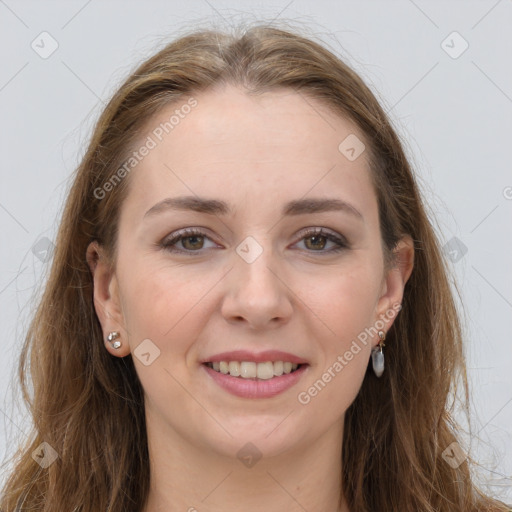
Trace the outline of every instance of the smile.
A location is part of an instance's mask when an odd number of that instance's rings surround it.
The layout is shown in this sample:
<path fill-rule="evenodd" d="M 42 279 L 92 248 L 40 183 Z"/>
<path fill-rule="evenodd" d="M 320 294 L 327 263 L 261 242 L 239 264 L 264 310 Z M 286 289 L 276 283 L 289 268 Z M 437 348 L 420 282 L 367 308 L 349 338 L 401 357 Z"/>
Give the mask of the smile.
<path fill-rule="evenodd" d="M 268 380 L 285 374 L 289 374 L 297 370 L 300 365 L 296 363 L 285 361 L 250 362 L 250 361 L 222 361 L 218 362 L 211 362 L 205 363 L 207 366 L 217 372 L 234 377 L 239 377 L 245 379 L 251 379 Z"/>
<path fill-rule="evenodd" d="M 249 361 L 219 361 L 217 362 L 205 362 L 201 366 L 212 381 L 221 388 L 231 394 L 245 399 L 258 399 L 271 398 L 284 392 L 297 384 L 302 377 L 308 372 L 310 365 L 306 363 L 302 364 L 280 361 L 253 362 Z"/>

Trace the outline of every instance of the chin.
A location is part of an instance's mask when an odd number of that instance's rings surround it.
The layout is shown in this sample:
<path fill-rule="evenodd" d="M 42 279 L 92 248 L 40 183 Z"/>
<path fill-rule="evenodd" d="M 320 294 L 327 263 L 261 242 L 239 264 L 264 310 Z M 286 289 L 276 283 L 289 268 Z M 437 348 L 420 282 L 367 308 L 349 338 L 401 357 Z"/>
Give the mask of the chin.
<path fill-rule="evenodd" d="M 235 457 L 242 460 L 244 456 L 250 456 L 259 458 L 263 456 L 264 458 L 276 457 L 298 448 L 307 441 L 295 425 L 290 422 L 285 429 L 283 425 L 277 427 L 279 421 L 267 422 L 260 425 L 255 425 L 251 418 L 247 417 L 245 422 L 243 421 L 237 422 L 237 427 L 226 425 L 227 430 L 231 433 L 232 437 L 225 433 L 216 439 L 212 439 L 204 440 L 211 450 L 224 457 Z"/>

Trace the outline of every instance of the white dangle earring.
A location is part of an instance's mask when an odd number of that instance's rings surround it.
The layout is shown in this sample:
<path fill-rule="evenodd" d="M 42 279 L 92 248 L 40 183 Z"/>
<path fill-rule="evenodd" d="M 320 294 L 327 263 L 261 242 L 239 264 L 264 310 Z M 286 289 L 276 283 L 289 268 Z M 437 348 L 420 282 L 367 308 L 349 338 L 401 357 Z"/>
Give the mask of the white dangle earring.
<path fill-rule="evenodd" d="M 377 377 L 381 377 L 384 371 L 384 356 L 383 351 L 385 336 L 384 331 L 379 331 L 378 334 L 380 339 L 378 345 L 372 349 L 371 358 L 372 356 L 372 364 L 374 372 Z"/>

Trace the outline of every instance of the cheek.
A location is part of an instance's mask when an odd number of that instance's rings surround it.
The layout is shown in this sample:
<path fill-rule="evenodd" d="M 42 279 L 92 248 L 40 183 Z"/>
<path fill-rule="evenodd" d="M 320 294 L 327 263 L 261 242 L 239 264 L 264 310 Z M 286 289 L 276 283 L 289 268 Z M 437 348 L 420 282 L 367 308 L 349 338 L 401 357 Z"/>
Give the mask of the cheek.
<path fill-rule="evenodd" d="M 331 338 L 336 340 L 338 348 L 342 348 L 344 343 L 358 335 L 360 331 L 371 326 L 380 294 L 381 275 L 378 270 L 379 266 L 374 262 L 363 262 L 348 266 L 327 274 L 313 281 L 307 277 L 301 278 L 300 295 L 306 305 L 323 321 L 326 332 L 330 332 Z"/>
<path fill-rule="evenodd" d="M 202 327 L 206 316 L 204 304 L 208 299 L 208 294 L 222 275 L 221 272 L 202 273 L 200 278 L 178 266 L 160 262 L 148 258 L 129 267 L 119 265 L 120 280 L 123 284 L 121 295 L 123 299 L 123 311 L 132 350 L 143 339 L 149 338 L 162 350 L 181 353 L 186 351 L 190 340 L 194 340 Z"/>
<path fill-rule="evenodd" d="M 121 295 L 123 299 L 123 309 L 129 341 L 134 363 L 148 402 L 153 412 L 165 410 L 171 402 L 174 410 L 179 410 L 181 414 L 200 414 L 195 408 L 194 403 L 183 390 L 182 385 L 189 381 L 191 368 L 186 364 L 190 360 L 193 365 L 196 360 L 188 357 L 196 341 L 201 335 L 210 311 L 206 311 L 205 304 L 208 300 L 208 293 L 215 285 L 219 278 L 211 274 L 195 279 L 188 272 L 184 272 L 177 266 L 162 265 L 148 260 L 145 264 L 131 266 L 130 271 L 123 275 Z M 147 366 L 143 359 L 138 357 L 148 339 L 152 342 L 143 352 L 150 352 L 151 363 Z"/>
<path fill-rule="evenodd" d="M 368 358 L 362 349 L 358 354 L 352 355 L 350 361 L 346 360 L 342 351 L 325 366 L 315 372 L 314 376 L 298 391 L 297 398 L 298 405 L 303 414 L 322 418 L 321 423 L 325 425 L 333 425 L 342 418 L 358 394 L 365 376 L 368 363 Z"/>
<path fill-rule="evenodd" d="M 302 295 L 308 298 L 304 301 L 319 321 L 311 323 L 312 328 L 308 335 L 318 344 L 319 356 L 307 385 L 300 390 L 303 394 L 298 396 L 299 403 L 306 405 L 311 402 L 315 402 L 315 406 L 322 410 L 333 419 L 348 408 L 357 395 L 365 375 L 370 355 L 372 343 L 368 332 L 375 320 L 375 308 L 379 296 L 381 275 L 376 270 L 380 267 L 376 265 L 353 265 L 350 269 L 324 280 L 317 281 L 317 287 L 311 287 L 311 281 L 305 280 Z"/>

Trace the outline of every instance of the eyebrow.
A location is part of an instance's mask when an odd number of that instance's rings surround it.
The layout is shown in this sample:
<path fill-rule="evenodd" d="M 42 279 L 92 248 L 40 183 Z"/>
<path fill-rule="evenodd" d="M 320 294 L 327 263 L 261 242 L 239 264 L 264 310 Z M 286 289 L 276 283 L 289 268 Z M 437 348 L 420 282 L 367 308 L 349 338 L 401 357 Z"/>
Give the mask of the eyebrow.
<path fill-rule="evenodd" d="M 227 215 L 233 212 L 227 203 L 221 200 L 201 198 L 196 196 L 178 196 L 180 197 L 167 198 L 159 202 L 153 206 L 145 213 L 144 218 L 145 218 L 170 210 L 176 210 L 191 211 L 213 215 Z M 306 214 L 320 213 L 330 211 L 341 211 L 349 214 L 361 220 L 364 220 L 362 214 L 353 206 L 346 202 L 336 198 L 311 198 L 290 201 L 283 206 L 282 213 L 283 216 L 292 216 Z"/>

